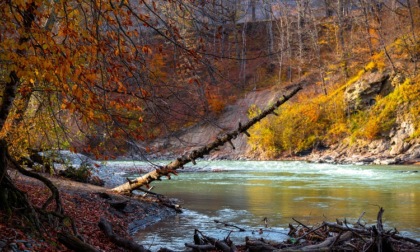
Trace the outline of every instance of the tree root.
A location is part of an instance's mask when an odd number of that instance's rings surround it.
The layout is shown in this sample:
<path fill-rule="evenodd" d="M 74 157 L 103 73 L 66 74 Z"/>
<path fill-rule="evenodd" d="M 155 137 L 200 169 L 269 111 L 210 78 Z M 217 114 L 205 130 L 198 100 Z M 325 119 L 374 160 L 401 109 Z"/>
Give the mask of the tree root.
<path fill-rule="evenodd" d="M 137 243 L 119 236 L 113 232 L 113 230 L 111 224 L 103 218 L 101 217 L 100 221 L 98 224 L 100 228 L 110 239 L 113 243 L 121 247 L 128 249 L 129 251 L 138 252 L 150 252 L 141 245 Z"/>
<path fill-rule="evenodd" d="M 13 167 L 22 174 L 29 177 L 39 180 L 44 183 L 44 185 L 48 187 L 52 194 L 44 204 L 43 203 L 42 209 L 46 209 L 50 203 L 54 200 L 56 205 L 55 211 L 61 214 L 63 214 L 63 210 L 61 201 L 58 189 L 57 188 L 50 180 L 43 176 L 37 173 L 32 172 L 24 168 L 12 157 L 6 151 L 6 156 L 8 160 L 12 163 Z"/>
<path fill-rule="evenodd" d="M 14 211 L 18 210 L 22 211 L 31 222 L 35 225 L 36 229 L 40 230 L 40 223 L 37 216 L 36 212 L 34 208 L 28 199 L 26 194 L 17 188 L 14 184 L 12 180 L 7 172 L 7 168 L 9 163 L 6 141 L 0 139 L 0 209 L 3 209 L 10 216 Z"/>
<path fill-rule="evenodd" d="M 63 209 L 58 188 L 47 178 L 37 173 L 29 171 L 24 168 L 8 153 L 7 146 L 5 141 L 0 141 L 0 209 L 3 209 L 10 213 L 16 210 L 21 210 L 35 227 L 37 231 L 41 231 L 41 222 L 39 218 L 42 216 L 52 217 L 51 216 L 57 217 L 60 222 L 61 226 L 66 227 L 63 223 L 65 221 L 71 223 L 72 231 L 75 236 L 78 236 L 77 228 L 72 218 L 64 214 L 64 209 Z M 7 172 L 7 167 L 13 167 L 20 173 L 24 175 L 41 181 L 51 192 L 51 196 L 46 201 L 41 208 L 34 207 L 29 200 L 25 192 L 23 192 L 17 188 Z M 55 211 L 47 211 L 47 207 L 54 201 L 55 203 Z"/>
<path fill-rule="evenodd" d="M 63 244 L 68 248 L 74 251 L 94 252 L 100 252 L 96 248 L 91 245 L 84 242 L 75 236 L 72 235 L 67 233 L 59 233 L 58 236 L 58 241 Z"/>

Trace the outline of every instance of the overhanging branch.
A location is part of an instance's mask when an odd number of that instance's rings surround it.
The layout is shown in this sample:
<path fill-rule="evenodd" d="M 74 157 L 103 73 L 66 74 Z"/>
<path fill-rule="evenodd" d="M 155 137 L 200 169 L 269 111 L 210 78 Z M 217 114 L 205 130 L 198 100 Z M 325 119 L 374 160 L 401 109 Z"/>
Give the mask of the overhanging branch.
<path fill-rule="evenodd" d="M 243 126 L 240 122 L 237 129 L 228 133 L 205 146 L 192 151 L 187 155 L 180 157 L 163 167 L 154 170 L 144 175 L 112 189 L 112 191 L 122 193 L 130 192 L 142 186 L 146 186 L 155 180 L 159 180 L 163 176 L 169 177 L 171 173 L 176 175 L 176 170 L 183 167 L 186 164 L 191 162 L 195 165 L 195 160 L 203 157 L 219 147 L 223 146 L 227 142 L 231 143 L 232 140 L 238 137 L 242 133 L 250 137 L 250 134 L 246 131 L 249 129 L 255 124 L 270 114 L 275 114 L 275 110 L 295 95 L 295 94 L 303 88 L 300 85 L 292 90 L 289 94 L 281 96 L 274 104 L 257 116 L 253 118 L 245 124 Z"/>

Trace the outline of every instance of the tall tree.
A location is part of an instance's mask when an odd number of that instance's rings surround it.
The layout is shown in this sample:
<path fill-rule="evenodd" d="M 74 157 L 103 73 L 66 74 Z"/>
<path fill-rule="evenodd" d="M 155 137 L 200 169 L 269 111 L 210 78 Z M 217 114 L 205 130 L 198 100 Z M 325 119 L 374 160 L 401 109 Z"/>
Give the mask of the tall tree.
<path fill-rule="evenodd" d="M 185 20 L 174 14 L 182 12 L 183 5 L 175 2 L 150 1 L 79 1 L 19 0 L 19 1 L 0 1 L 0 95 L 0 208 L 9 212 L 20 209 L 33 216 L 33 209 L 24 195 L 16 188 L 7 171 L 12 166 L 24 174 L 41 180 L 50 188 L 51 197 L 44 205 L 44 209 L 55 200 L 57 214 L 62 214 L 62 209 L 58 192 L 54 185 L 46 179 L 23 168 L 19 160 L 30 155 L 33 149 L 54 149 L 69 148 L 81 151 L 88 151 L 98 155 L 103 151 L 103 142 L 108 143 L 107 148 L 117 148 L 129 141 L 142 140 L 159 131 L 170 130 L 185 122 L 190 122 L 202 114 L 200 91 L 196 69 L 207 64 L 194 45 L 187 43 L 180 26 L 188 24 L 186 15 Z M 168 51 L 172 51 L 173 59 L 167 59 Z M 165 120 L 173 116 L 178 120 Z"/>

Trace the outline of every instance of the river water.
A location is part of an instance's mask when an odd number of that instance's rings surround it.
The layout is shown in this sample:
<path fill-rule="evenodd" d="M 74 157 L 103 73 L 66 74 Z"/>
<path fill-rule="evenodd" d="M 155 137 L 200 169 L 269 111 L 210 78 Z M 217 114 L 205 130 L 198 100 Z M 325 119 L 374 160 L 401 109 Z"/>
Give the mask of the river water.
<path fill-rule="evenodd" d="M 200 172 L 182 172 L 171 180 L 154 183 L 154 192 L 178 199 L 185 211 L 174 218 L 170 218 L 148 227 L 136 234 L 135 239 L 154 251 L 162 247 L 183 251 L 185 242 L 191 242 L 195 228 L 210 236 L 224 238 L 233 230 L 230 236 L 234 241 L 243 243 L 245 236 L 251 236 L 280 241 L 287 239 L 288 223 L 296 224 L 292 218 L 309 225 L 319 224 L 323 221 L 333 221 L 337 218 L 355 222 L 364 211 L 363 221 L 368 224 L 374 223 L 380 206 L 385 209 L 383 220 L 386 228 L 396 228 L 404 235 L 420 240 L 420 170 L 419 166 L 371 166 L 316 164 L 303 162 L 269 161 L 200 161 L 195 167 Z M 216 224 L 214 220 L 226 222 L 242 227 L 247 232 L 237 232 L 237 229 Z M 140 167 L 147 165 L 145 163 L 129 162 L 124 165 Z M 268 218 L 268 226 L 261 220 Z M 120 167 L 124 167 L 123 163 L 119 162 Z M 109 162 L 108 167 L 114 165 Z"/>

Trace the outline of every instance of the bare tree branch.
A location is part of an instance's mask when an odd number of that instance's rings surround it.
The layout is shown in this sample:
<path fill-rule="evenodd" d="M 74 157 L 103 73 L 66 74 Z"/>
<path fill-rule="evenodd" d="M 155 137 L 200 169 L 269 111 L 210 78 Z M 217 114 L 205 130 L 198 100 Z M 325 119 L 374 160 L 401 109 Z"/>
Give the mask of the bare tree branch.
<path fill-rule="evenodd" d="M 250 136 L 247 130 L 270 114 L 275 114 L 275 110 L 295 95 L 302 87 L 297 85 L 289 94 L 285 95 L 279 99 L 271 106 L 260 114 L 249 121 L 244 125 L 239 124 L 237 129 L 228 133 L 222 137 L 207 145 L 198 149 L 194 150 L 185 156 L 179 157 L 176 160 L 165 166 L 154 170 L 144 175 L 112 189 L 112 191 L 123 193 L 132 191 L 143 186 L 148 186 L 152 181 L 159 180 L 163 176 L 170 178 L 171 173 L 176 175 L 176 169 L 181 168 L 186 164 L 190 162 L 194 164 L 196 159 L 201 158 L 228 142 L 231 143 L 231 141 L 237 137 L 242 133 Z"/>

